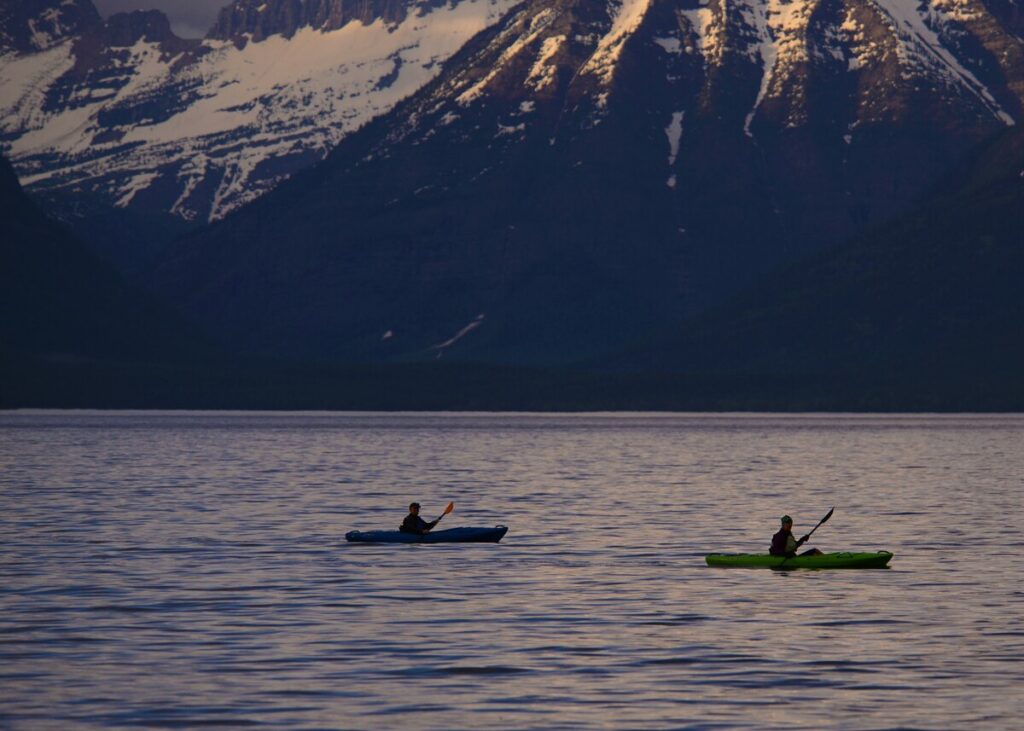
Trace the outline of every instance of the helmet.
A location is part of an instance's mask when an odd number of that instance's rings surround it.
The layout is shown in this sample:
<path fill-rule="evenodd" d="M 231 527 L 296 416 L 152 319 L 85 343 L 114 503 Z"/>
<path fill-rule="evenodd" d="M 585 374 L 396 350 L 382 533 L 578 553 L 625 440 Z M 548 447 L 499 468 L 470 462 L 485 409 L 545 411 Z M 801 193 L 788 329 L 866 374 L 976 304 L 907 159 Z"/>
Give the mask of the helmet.
<path fill-rule="evenodd" d="M 781 519 L 781 523 L 784 524 L 792 524 L 793 522 L 792 518 L 788 515 L 784 515 Z"/>

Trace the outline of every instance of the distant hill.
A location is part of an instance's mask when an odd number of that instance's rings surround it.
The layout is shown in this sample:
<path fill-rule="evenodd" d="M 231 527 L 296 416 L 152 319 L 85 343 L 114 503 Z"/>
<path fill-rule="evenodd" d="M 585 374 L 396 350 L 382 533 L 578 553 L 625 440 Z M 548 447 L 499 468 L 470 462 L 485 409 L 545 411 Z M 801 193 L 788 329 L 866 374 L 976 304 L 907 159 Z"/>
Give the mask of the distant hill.
<path fill-rule="evenodd" d="M 783 375 L 806 404 L 915 404 L 914 408 L 955 408 L 957 403 L 969 408 L 1024 408 L 1024 288 L 1024 131 L 1015 126 L 982 147 L 932 198 L 912 213 L 851 242 L 790 267 L 729 306 L 603 362 L 613 370 L 654 373 L 714 373 L 723 378 L 771 378 Z M 774 400 L 786 401 L 785 393 L 777 393 Z"/>
<path fill-rule="evenodd" d="M 7 369 L 19 365 L 22 375 L 56 364 L 94 367 L 98 364 L 159 364 L 181 363 L 214 357 L 214 348 L 162 306 L 123 282 L 110 266 L 98 260 L 60 225 L 47 218 L 23 193 L 8 162 L 0 158 L 0 353 L 6 373 L 0 403 L 11 402 L 18 386 Z"/>

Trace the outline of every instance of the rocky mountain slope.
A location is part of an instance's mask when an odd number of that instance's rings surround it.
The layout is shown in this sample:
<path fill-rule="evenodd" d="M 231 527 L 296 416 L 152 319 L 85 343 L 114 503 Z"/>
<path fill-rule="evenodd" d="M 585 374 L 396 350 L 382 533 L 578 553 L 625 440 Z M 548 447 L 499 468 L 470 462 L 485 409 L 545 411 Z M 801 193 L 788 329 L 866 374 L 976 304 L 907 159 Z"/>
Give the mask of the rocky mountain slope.
<path fill-rule="evenodd" d="M 1004 6 L 973 0 L 919 4 L 908 0 L 625 0 L 605 3 L 580 0 L 529 0 L 459 50 L 436 81 L 341 143 L 325 162 L 218 224 L 168 251 L 154 277 L 154 286 L 197 322 L 246 352 L 357 360 L 458 359 L 498 363 L 563 364 L 616 348 L 644 332 L 709 310 L 777 268 L 909 209 L 969 150 L 1021 117 L 1024 66 L 1017 17 Z"/>
<path fill-rule="evenodd" d="M 442 63 L 474 34 L 497 20 L 513 0 L 461 0 L 442 4 L 418 0 L 236 0 L 226 7 L 204 41 L 186 41 L 173 36 L 166 17 L 157 11 L 118 14 L 102 22 L 90 0 L 21 0 L 0 4 L 0 140 L 26 188 L 72 223 L 89 217 L 133 219 L 144 238 L 169 225 L 165 213 L 183 223 L 212 221 L 266 192 L 290 174 L 321 159 L 341 138 L 438 75 Z M 109 226 L 97 232 L 96 239 L 119 234 Z"/>
<path fill-rule="evenodd" d="M 0 53 L 5 57 L 14 54 L 29 54 L 44 51 L 66 38 L 80 34 L 101 24 L 101 19 L 92 2 L 76 0 L 55 3 L 50 0 L 4 0 L 0 5 Z"/>

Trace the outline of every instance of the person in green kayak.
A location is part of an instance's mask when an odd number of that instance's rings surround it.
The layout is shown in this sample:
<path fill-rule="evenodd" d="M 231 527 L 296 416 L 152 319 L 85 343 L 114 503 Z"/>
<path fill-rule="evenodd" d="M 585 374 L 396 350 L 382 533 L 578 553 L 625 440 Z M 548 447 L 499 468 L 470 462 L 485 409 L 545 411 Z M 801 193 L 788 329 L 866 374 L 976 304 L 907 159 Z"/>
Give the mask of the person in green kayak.
<path fill-rule="evenodd" d="M 409 513 L 403 521 L 400 527 L 401 532 L 411 533 L 419 535 L 423 535 L 427 533 L 438 523 L 440 519 L 430 522 L 425 521 L 419 516 L 420 504 L 417 502 L 412 502 L 409 506 Z"/>
<path fill-rule="evenodd" d="M 791 557 L 796 555 L 797 549 L 809 540 L 810 536 L 806 535 L 802 537 L 798 540 L 793 537 L 792 531 L 793 521 L 790 516 L 786 515 L 781 518 L 781 529 L 773 536 L 769 551 L 770 555 Z M 800 555 L 817 555 L 822 553 L 819 549 L 811 549 Z"/>

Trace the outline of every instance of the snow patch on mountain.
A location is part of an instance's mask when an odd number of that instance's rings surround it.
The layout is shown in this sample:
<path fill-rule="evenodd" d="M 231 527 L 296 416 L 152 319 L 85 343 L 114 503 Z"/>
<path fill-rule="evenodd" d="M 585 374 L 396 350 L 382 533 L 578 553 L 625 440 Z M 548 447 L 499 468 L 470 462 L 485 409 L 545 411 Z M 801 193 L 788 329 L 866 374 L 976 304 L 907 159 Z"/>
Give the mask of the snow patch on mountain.
<path fill-rule="evenodd" d="M 437 351 L 436 358 L 441 358 L 445 350 L 454 345 L 475 329 L 482 325 L 485 319 L 485 314 L 483 313 L 478 315 L 475 319 L 458 331 L 455 335 L 443 342 L 431 346 L 430 350 Z"/>
<path fill-rule="evenodd" d="M 540 91 L 549 86 L 555 81 L 557 66 L 551 62 L 555 55 L 563 45 L 567 38 L 564 34 L 545 38 L 535 62 L 525 82 L 536 91 Z"/>
<path fill-rule="evenodd" d="M 676 55 L 682 50 L 682 42 L 677 38 L 671 37 L 659 38 L 653 38 L 654 43 L 661 47 L 665 52 L 671 55 Z"/>
<path fill-rule="evenodd" d="M 29 25 L 31 41 L 34 47 L 40 50 L 44 50 L 50 47 L 53 41 L 54 36 L 47 32 L 38 28 L 35 20 L 29 20 Z M 47 18 L 51 20 L 52 18 Z"/>
<path fill-rule="evenodd" d="M 899 47 L 901 63 L 912 70 L 922 67 L 942 75 L 951 86 L 963 88 L 978 98 L 996 117 L 1009 126 L 1014 125 L 1014 119 L 1002 108 L 986 85 L 961 63 L 959 59 L 947 48 L 926 20 L 934 8 L 930 8 L 928 3 L 920 3 L 916 0 L 874 0 L 874 4 L 889 18 L 893 31 L 904 41 Z"/>
<path fill-rule="evenodd" d="M 984 16 L 979 6 L 971 0 L 932 0 L 931 5 L 931 9 L 940 14 L 949 20 L 955 21 L 961 23 L 977 20 L 981 20 Z"/>
<path fill-rule="evenodd" d="M 52 79 L 58 78 L 73 68 L 75 62 L 71 52 L 71 43 L 68 42 L 42 52 L 26 56 L 9 55 L 0 57 L 0 102 L 5 113 L 0 119 L 0 133 L 8 134 L 16 132 L 18 128 L 38 129 L 44 125 L 48 115 L 43 112 L 47 87 Z M 15 125 L 14 120 L 18 120 L 21 125 Z"/>
<path fill-rule="evenodd" d="M 707 65 L 721 56 L 723 46 L 721 37 L 722 27 L 721 23 L 716 24 L 714 12 L 708 6 L 695 9 L 679 11 L 681 15 L 689 22 L 696 39 L 696 49 L 692 46 L 687 47 L 687 53 L 693 53 L 695 49 L 700 52 Z"/>
<path fill-rule="evenodd" d="M 137 193 L 149 187 L 153 182 L 159 178 L 158 173 L 141 173 L 131 178 L 128 183 L 122 187 L 122 197 L 116 201 L 115 206 L 123 208 L 127 207 L 131 202 Z"/>
<path fill-rule="evenodd" d="M 490 71 L 458 96 L 456 101 L 463 106 L 467 106 L 481 97 L 487 87 L 505 68 L 511 60 L 528 49 L 532 45 L 545 33 L 548 27 L 557 15 L 553 10 L 545 9 L 533 17 L 525 31 L 520 34 L 508 45 Z M 507 42 L 509 36 L 515 34 L 517 29 L 513 28 L 508 30 L 493 42 L 497 44 Z M 547 38 L 542 45 L 542 52 L 547 43 Z M 552 56 L 557 48 L 551 51 Z"/>
<path fill-rule="evenodd" d="M 674 165 L 679 152 L 681 139 L 683 130 L 682 123 L 685 115 L 684 111 L 673 112 L 670 122 L 665 131 L 669 144 L 669 149 L 668 164 L 670 167 Z"/>
<path fill-rule="evenodd" d="M 609 83 L 613 78 L 620 55 L 625 44 L 641 24 L 650 6 L 651 0 L 610 0 L 608 7 L 609 15 L 614 18 L 609 32 L 601 38 L 594 53 L 583 67 L 580 72 L 596 74 L 604 83 Z"/>
<path fill-rule="evenodd" d="M 743 130 L 748 137 L 753 137 L 751 126 L 758 110 L 766 96 L 772 92 L 773 84 L 777 78 L 787 76 L 793 67 L 809 60 L 806 37 L 810 17 L 817 4 L 817 0 L 768 0 L 764 3 L 756 2 L 750 6 L 750 16 L 761 40 L 757 50 L 762 66 L 762 77 L 758 93 L 752 108 L 745 118 Z M 788 124 L 795 125 L 800 119 L 790 119 Z"/>
<path fill-rule="evenodd" d="M 499 123 L 496 137 L 500 137 L 514 135 L 518 135 L 524 133 L 526 129 L 525 123 L 520 123 L 516 125 L 504 125 Z"/>
<path fill-rule="evenodd" d="M 670 168 L 674 166 L 679 153 L 681 140 L 683 131 L 683 120 L 685 115 L 685 111 L 677 111 L 672 114 L 669 124 L 665 129 L 665 133 L 668 140 L 669 146 L 668 165 Z M 675 173 L 671 173 L 669 177 L 666 181 L 666 185 L 670 188 L 675 188 L 677 184 L 677 177 Z"/>

